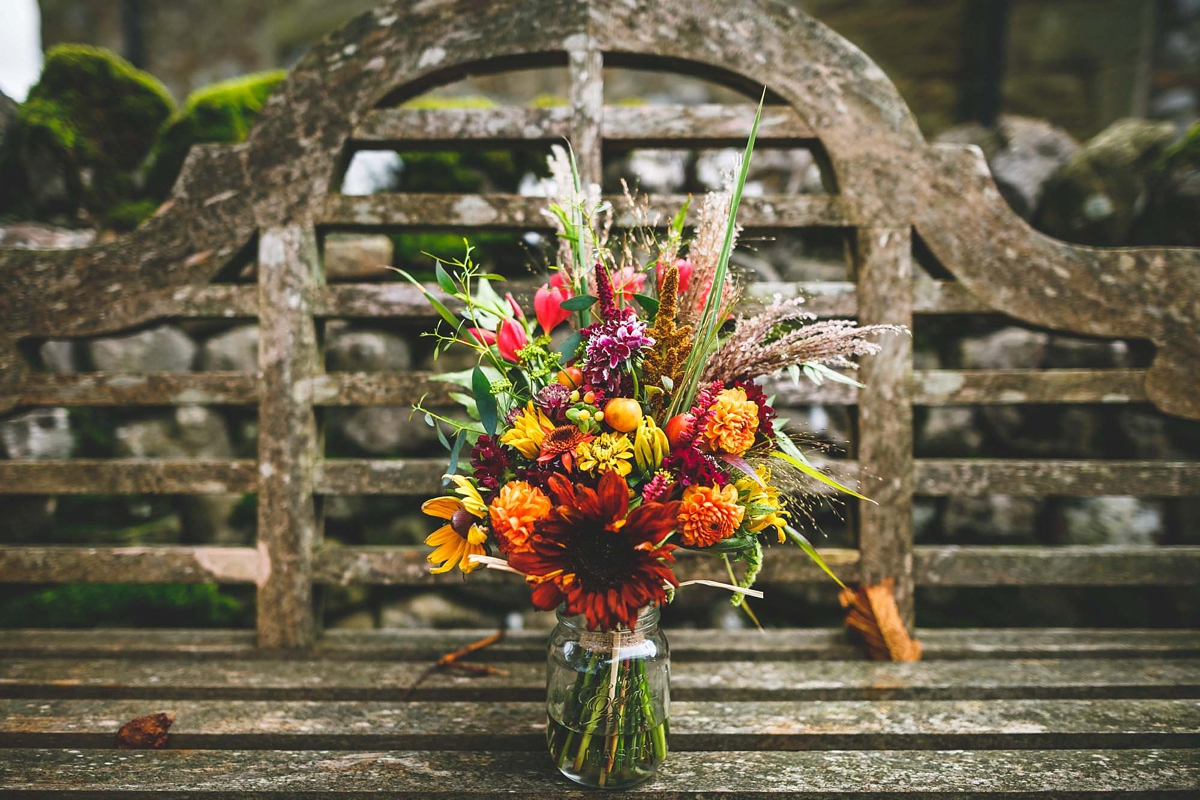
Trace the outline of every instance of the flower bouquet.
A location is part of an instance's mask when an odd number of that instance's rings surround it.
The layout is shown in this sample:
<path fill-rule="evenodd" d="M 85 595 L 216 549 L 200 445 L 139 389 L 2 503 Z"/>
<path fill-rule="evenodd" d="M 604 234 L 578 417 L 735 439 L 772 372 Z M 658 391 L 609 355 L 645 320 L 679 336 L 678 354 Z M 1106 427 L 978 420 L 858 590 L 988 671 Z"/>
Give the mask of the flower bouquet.
<path fill-rule="evenodd" d="M 502 297 L 492 285 L 501 277 L 483 272 L 470 258 L 435 265 L 439 292 L 421 289 L 440 315 L 437 348 L 466 347 L 478 354 L 478 366 L 455 376 L 468 420 L 453 419 L 417 406 L 451 451 L 448 475 L 454 493 L 427 501 L 422 510 L 446 522 L 427 539 L 434 573 L 488 567 L 522 576 L 537 610 L 559 610 L 559 625 L 550 643 L 548 745 L 559 769 L 578 782 L 616 788 L 646 779 L 667 756 L 667 645 L 657 629 L 657 609 L 690 583 L 724 587 L 745 610 L 767 544 L 798 546 L 834 577 L 793 523 L 808 480 L 816 480 L 852 495 L 858 494 L 811 466 L 756 379 L 779 374 L 850 382 L 838 369 L 854 367 L 849 357 L 878 350 L 867 336 L 893 328 L 859 327 L 849 321 L 813 321 L 798 299 L 779 299 L 735 315 L 741 288 L 730 262 L 739 230 L 735 220 L 755 136 L 752 132 L 738 175 L 704 199 L 693 238 L 684 240 L 687 205 L 663 226 L 626 190 L 635 228 L 622 238 L 611 237 L 612 213 L 595 187 L 582 187 L 570 153 L 556 146 L 549 160 L 554 189 L 546 212 L 559 232 L 558 262 L 533 297 L 533 319 L 509 293 Z M 723 560 L 730 582 L 679 581 L 673 568 L 680 547 Z"/>

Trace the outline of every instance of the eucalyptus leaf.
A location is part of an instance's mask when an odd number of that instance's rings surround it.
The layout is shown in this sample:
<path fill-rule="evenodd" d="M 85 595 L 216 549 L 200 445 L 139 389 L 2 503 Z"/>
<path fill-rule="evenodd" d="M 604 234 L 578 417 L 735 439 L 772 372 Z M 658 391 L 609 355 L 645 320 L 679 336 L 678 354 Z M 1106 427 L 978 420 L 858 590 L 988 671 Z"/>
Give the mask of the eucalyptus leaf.
<path fill-rule="evenodd" d="M 472 375 L 472 390 L 479 413 L 481 424 L 488 435 L 494 437 L 496 432 L 498 415 L 495 396 L 491 393 L 491 383 L 482 369 L 476 365 Z"/>
<path fill-rule="evenodd" d="M 570 298 L 562 302 L 560 307 L 565 310 L 572 311 L 580 311 L 588 309 L 598 302 L 598 298 L 591 295 L 582 295 Z"/>
<path fill-rule="evenodd" d="M 450 451 L 447 475 L 455 475 L 458 468 L 458 465 L 461 452 L 467 437 L 467 432 L 464 430 L 460 430 L 455 438 L 454 444 Z"/>
<path fill-rule="evenodd" d="M 649 296 L 641 294 L 634 294 L 634 298 L 644 311 L 650 316 L 656 316 L 660 305 L 658 300 Z"/>
<path fill-rule="evenodd" d="M 582 335 L 577 331 L 571 334 L 556 350 L 564 362 L 568 361 L 575 357 L 577 351 L 582 343 Z"/>

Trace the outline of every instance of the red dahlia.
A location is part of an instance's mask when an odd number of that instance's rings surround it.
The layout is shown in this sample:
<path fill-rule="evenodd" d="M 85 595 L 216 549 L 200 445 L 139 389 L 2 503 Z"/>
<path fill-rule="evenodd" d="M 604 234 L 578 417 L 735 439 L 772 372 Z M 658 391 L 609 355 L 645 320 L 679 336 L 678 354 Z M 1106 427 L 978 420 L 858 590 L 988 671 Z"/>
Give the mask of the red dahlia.
<path fill-rule="evenodd" d="M 613 470 L 603 474 L 597 489 L 572 484 L 560 474 L 551 475 L 547 484 L 554 507 L 535 527 L 527 552 L 513 553 L 508 564 L 525 575 L 533 588 L 532 601 L 536 608 L 549 611 L 564 603 L 568 614 L 585 614 L 589 629 L 612 631 L 620 625 L 632 628 L 642 606 L 662 603 L 666 599 L 665 584 L 678 585 L 670 567 L 676 545 L 658 545 L 675 527 L 680 502 L 645 503 L 629 511 L 629 494 L 626 480 Z"/>

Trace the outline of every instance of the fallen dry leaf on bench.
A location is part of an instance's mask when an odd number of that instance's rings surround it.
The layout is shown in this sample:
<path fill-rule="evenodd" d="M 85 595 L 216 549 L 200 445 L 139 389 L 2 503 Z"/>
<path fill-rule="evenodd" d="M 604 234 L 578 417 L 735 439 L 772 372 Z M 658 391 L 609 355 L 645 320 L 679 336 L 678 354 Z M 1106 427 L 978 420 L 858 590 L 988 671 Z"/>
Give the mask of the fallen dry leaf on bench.
<path fill-rule="evenodd" d="M 437 662 L 425 669 L 406 691 L 402 699 L 407 700 L 418 687 L 434 672 L 441 669 L 454 669 L 467 673 L 479 676 L 506 676 L 507 672 L 488 665 L 462 663 L 461 659 L 477 651 L 503 640 L 506 632 L 502 630 L 440 657 Z"/>
<path fill-rule="evenodd" d="M 840 604 L 849 610 L 844 624 L 856 637 L 870 658 L 882 661 L 917 661 L 921 659 L 922 648 L 920 642 L 911 637 L 901 619 L 894 599 L 894 581 L 889 578 L 874 586 L 843 589 L 839 595 Z"/>
<path fill-rule="evenodd" d="M 122 750 L 139 749 L 163 749 L 166 745 L 168 738 L 168 730 L 174 722 L 174 714 L 157 713 L 152 715 L 135 718 L 121 727 L 117 734 L 117 748 Z"/>

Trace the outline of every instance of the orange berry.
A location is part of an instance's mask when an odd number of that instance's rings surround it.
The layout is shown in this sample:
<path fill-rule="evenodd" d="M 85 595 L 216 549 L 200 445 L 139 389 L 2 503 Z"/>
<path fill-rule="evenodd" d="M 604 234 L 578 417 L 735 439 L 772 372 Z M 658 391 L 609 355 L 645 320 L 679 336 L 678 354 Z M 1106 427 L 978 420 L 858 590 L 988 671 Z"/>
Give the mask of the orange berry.
<path fill-rule="evenodd" d="M 604 418 L 611 427 L 618 431 L 627 433 L 636 430 L 643 418 L 643 412 L 639 403 L 635 400 L 628 398 L 614 398 L 606 403 L 604 410 Z"/>
<path fill-rule="evenodd" d="M 583 401 L 588 404 L 594 404 L 596 397 L 594 391 L 588 391 L 583 397 Z"/>
<path fill-rule="evenodd" d="M 555 381 L 569 389 L 575 389 L 582 385 L 583 379 L 583 375 L 580 369 L 576 367 L 566 367 L 558 373 Z"/>

